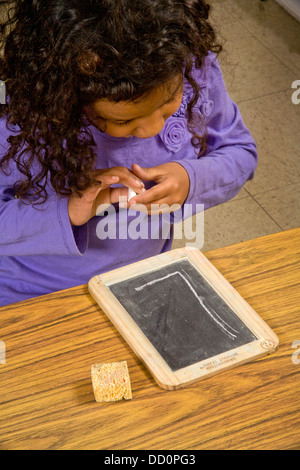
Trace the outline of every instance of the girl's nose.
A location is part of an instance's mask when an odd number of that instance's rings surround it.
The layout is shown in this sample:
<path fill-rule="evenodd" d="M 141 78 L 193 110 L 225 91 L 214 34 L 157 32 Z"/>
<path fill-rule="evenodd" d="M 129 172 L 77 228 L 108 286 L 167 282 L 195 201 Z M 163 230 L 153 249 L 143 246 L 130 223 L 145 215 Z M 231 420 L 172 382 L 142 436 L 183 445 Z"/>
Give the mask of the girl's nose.
<path fill-rule="evenodd" d="M 143 119 L 143 122 L 141 121 L 136 129 L 135 128 L 134 134 L 136 137 L 143 138 L 143 139 L 153 137 L 159 133 L 163 128 L 165 124 L 165 119 L 160 115 L 158 116 L 155 112 L 155 114 L 149 117 Z"/>

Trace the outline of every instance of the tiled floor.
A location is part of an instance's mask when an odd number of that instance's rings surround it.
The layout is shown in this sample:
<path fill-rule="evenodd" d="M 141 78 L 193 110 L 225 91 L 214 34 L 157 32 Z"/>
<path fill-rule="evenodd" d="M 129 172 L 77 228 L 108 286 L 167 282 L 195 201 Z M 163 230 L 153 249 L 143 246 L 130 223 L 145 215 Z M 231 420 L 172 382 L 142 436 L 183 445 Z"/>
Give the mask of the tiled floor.
<path fill-rule="evenodd" d="M 225 51 L 220 55 L 219 59 L 228 91 L 233 100 L 238 104 L 245 122 L 257 143 L 259 154 L 259 162 L 254 180 L 247 182 L 241 192 L 232 200 L 204 212 L 204 242 L 203 247 L 199 236 L 199 248 L 204 251 L 300 226 L 300 106 L 292 103 L 292 83 L 296 80 L 300 80 L 300 24 L 281 7 L 275 0 L 210 0 L 212 11 L 211 21 L 219 32 L 219 37 Z M 174 241 L 173 248 L 186 245 L 186 239 Z"/>

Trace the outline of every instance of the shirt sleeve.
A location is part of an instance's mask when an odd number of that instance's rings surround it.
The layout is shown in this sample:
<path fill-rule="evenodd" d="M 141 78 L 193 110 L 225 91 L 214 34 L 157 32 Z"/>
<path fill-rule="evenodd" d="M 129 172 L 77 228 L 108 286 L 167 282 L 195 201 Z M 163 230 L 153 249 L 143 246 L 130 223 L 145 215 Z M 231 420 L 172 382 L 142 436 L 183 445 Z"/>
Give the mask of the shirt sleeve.
<path fill-rule="evenodd" d="M 68 198 L 60 197 L 55 194 L 53 190 L 49 193 L 47 201 L 42 204 L 32 205 L 15 198 L 15 194 L 13 188 L 15 180 L 20 178 L 19 174 L 17 178 L 16 170 L 12 169 L 7 172 L 0 171 L 0 256 L 50 255 L 82 255 L 86 249 L 88 225 L 73 228 L 69 220 L 68 211 Z M 4 155 L 5 149 L 7 146 L 6 139 L 9 134 L 2 119 L 0 125 L 1 129 L 0 158 Z"/>
<path fill-rule="evenodd" d="M 87 231 L 87 226 L 82 226 L 80 232 L 77 227 L 73 229 L 69 221 L 67 205 L 69 201 L 65 198 L 51 197 L 40 207 L 26 204 L 16 199 L 8 200 L 4 195 L 8 188 L 0 187 L 0 225 L 1 229 L 0 246 L 0 255 L 5 256 L 47 255 L 81 255 L 85 250 L 87 236 L 83 233 Z"/>
<path fill-rule="evenodd" d="M 193 208 L 187 212 L 191 215 L 197 212 L 196 204 L 203 205 L 203 209 L 207 209 L 231 199 L 241 190 L 245 182 L 253 178 L 257 163 L 257 147 L 249 131 L 244 123 L 237 105 L 231 99 L 227 92 L 219 64 L 215 56 L 210 53 L 207 71 L 207 104 L 213 109 L 207 120 L 207 141 L 208 149 L 204 156 L 193 159 L 185 158 L 177 160 L 188 172 L 190 180 L 190 189 L 186 202 Z"/>

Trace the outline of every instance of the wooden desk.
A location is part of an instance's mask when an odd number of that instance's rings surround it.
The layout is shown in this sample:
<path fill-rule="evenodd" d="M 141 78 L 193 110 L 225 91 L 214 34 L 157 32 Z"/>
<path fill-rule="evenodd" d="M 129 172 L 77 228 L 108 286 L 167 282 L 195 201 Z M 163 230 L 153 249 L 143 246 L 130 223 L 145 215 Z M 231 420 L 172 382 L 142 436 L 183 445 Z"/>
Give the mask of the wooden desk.
<path fill-rule="evenodd" d="M 293 363 L 292 358 L 300 360 L 300 352 L 292 348 L 292 343 L 300 338 L 300 321 L 299 310 L 300 300 L 299 277 L 300 229 L 295 229 L 212 251 L 205 254 L 239 292 L 278 335 L 280 342 L 279 350 L 271 355 L 176 391 L 166 391 L 158 387 L 150 375 L 89 295 L 86 285 L 0 309 L 0 339 L 6 343 L 6 365 L 0 365 L 0 449 L 56 449 L 165 450 L 228 449 L 300 449 L 300 364 Z M 95 402 L 91 385 L 90 368 L 92 363 L 127 360 L 132 383 L 133 397 L 131 401 L 103 404 Z"/>

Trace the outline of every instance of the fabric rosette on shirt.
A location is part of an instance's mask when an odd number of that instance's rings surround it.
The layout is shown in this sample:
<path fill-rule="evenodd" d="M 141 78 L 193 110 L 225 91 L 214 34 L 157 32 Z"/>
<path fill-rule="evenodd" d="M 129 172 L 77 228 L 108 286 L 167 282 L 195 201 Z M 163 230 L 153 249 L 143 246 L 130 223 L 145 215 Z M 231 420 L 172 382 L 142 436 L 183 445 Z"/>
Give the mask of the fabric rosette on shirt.
<path fill-rule="evenodd" d="M 167 121 L 163 129 L 160 133 L 160 136 L 166 146 L 170 151 L 175 152 L 181 149 L 185 142 L 188 140 L 189 134 L 186 123 L 186 119 L 182 117 L 171 116 Z"/>
<path fill-rule="evenodd" d="M 191 137 L 191 134 L 188 129 L 187 124 L 187 111 L 188 103 L 193 99 L 193 92 L 191 87 L 189 84 L 185 84 L 185 89 L 180 107 L 178 109 L 170 118 L 168 118 L 163 129 L 159 134 L 167 149 L 173 152 L 178 152 Z M 214 106 L 213 101 L 205 98 L 201 93 L 196 105 L 193 108 L 193 112 L 200 115 L 202 119 L 206 120 L 212 113 Z"/>

